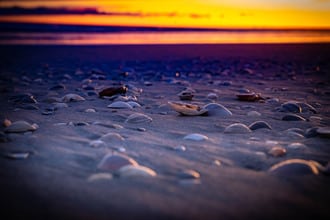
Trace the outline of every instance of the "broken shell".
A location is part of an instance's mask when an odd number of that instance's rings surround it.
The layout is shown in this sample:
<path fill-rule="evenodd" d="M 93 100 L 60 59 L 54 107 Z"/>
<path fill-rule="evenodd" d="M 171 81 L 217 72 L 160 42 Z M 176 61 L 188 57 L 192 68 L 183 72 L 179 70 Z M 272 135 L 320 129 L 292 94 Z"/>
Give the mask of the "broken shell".
<path fill-rule="evenodd" d="M 252 130 L 256 130 L 259 129 L 264 128 L 272 130 L 271 126 L 266 122 L 262 121 L 257 121 L 255 122 L 250 125 L 249 124 L 249 128 Z"/>
<path fill-rule="evenodd" d="M 249 133 L 251 132 L 250 128 L 245 125 L 241 123 L 235 123 L 230 125 L 225 128 L 224 133 L 232 133 L 236 134 L 241 133 Z"/>
<path fill-rule="evenodd" d="M 195 116 L 202 115 L 206 114 L 208 111 L 207 109 L 201 108 L 197 105 L 185 103 L 179 102 L 168 102 L 169 106 L 174 110 L 178 112 L 183 115 L 191 116 Z"/>

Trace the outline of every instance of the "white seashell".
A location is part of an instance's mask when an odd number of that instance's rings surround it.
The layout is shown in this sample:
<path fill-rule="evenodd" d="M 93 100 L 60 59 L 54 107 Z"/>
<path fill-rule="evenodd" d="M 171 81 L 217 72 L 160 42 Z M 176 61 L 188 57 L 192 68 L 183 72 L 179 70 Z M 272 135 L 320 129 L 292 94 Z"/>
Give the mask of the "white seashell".
<path fill-rule="evenodd" d="M 125 102 L 121 101 L 118 101 L 114 102 L 107 106 L 108 108 L 121 109 L 132 109 L 132 106 L 129 104 Z"/>
<path fill-rule="evenodd" d="M 250 133 L 251 131 L 247 126 L 241 123 L 235 123 L 230 125 L 225 128 L 224 133 L 232 133 L 236 134 L 241 133 Z"/>
<path fill-rule="evenodd" d="M 157 176 L 157 173 L 153 170 L 147 167 L 138 165 L 127 165 L 120 168 L 117 173 L 120 177 L 153 177 Z"/>
<path fill-rule="evenodd" d="M 138 103 L 133 101 L 128 101 L 127 104 L 128 104 L 133 108 L 141 107 L 142 106 Z"/>
<path fill-rule="evenodd" d="M 152 118 L 144 114 L 140 113 L 133 113 L 135 114 L 131 114 L 125 121 L 125 123 L 147 123 L 152 122 Z"/>
<path fill-rule="evenodd" d="M 61 101 L 66 103 L 69 102 L 85 101 L 85 98 L 81 97 L 82 96 L 75 94 L 70 94 L 72 93 L 68 94 L 67 94 L 61 98 Z"/>
<path fill-rule="evenodd" d="M 187 103 L 179 102 L 168 102 L 169 106 L 174 110 L 178 112 L 183 115 L 194 116 L 202 115 L 207 113 L 208 111 L 207 109 L 201 108 L 197 105 Z"/>
<path fill-rule="evenodd" d="M 221 116 L 224 117 L 228 116 L 232 116 L 232 115 L 231 111 L 227 109 L 227 108 L 220 104 L 216 103 L 209 103 L 202 107 L 202 109 L 204 109 L 208 110 L 208 114 L 211 115 Z"/>
<path fill-rule="evenodd" d="M 18 133 L 30 131 L 35 131 L 38 127 L 38 125 L 36 124 L 31 124 L 25 121 L 17 121 L 12 123 L 7 127 L 6 127 L 4 131 L 10 133 Z"/>
<path fill-rule="evenodd" d="M 204 135 L 196 133 L 192 133 L 194 134 L 189 134 L 187 135 L 182 139 L 187 140 L 199 141 L 208 140 L 208 137 Z"/>
<path fill-rule="evenodd" d="M 97 174 L 93 174 L 89 176 L 87 180 L 88 182 L 92 182 L 106 180 L 111 180 L 113 178 L 112 174 L 108 173 L 95 173 Z"/>

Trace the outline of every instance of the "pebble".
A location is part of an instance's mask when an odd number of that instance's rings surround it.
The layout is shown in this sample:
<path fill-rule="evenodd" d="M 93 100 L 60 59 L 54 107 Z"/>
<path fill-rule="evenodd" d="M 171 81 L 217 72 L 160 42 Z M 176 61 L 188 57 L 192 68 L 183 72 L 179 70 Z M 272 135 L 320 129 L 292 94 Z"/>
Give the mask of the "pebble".
<path fill-rule="evenodd" d="M 127 165 L 122 167 L 115 173 L 120 177 L 153 177 L 157 176 L 157 173 L 153 170 L 148 167 L 137 165 Z"/>
<path fill-rule="evenodd" d="M 315 162 L 313 161 L 309 161 L 301 159 L 290 159 L 281 162 L 272 166 L 269 170 L 270 173 L 283 176 L 289 176 L 308 175 L 312 174 L 314 175 L 318 175 L 319 171 Z"/>
<path fill-rule="evenodd" d="M 243 101 L 253 102 L 258 101 L 264 99 L 259 95 L 261 94 L 257 94 L 253 92 L 251 93 L 241 93 L 236 95 L 238 99 L 238 100 Z"/>
<path fill-rule="evenodd" d="M 134 113 L 130 115 L 125 121 L 125 123 L 147 123 L 152 122 L 152 118 L 144 114 L 140 113 Z"/>
<path fill-rule="evenodd" d="M 258 121 L 254 122 L 248 126 L 250 128 L 248 129 L 255 130 L 265 128 L 271 130 L 272 130 L 271 126 L 266 122 L 262 121 Z"/>
<path fill-rule="evenodd" d="M 6 127 L 4 131 L 8 133 L 20 133 L 30 131 L 35 131 L 38 127 L 38 125 L 36 124 L 31 124 L 25 121 L 17 121 L 15 122 L 14 122 L 10 125 L 7 127 Z"/>
<path fill-rule="evenodd" d="M 86 101 L 84 100 L 86 99 L 82 97 L 82 96 L 75 94 L 69 93 L 71 94 L 67 94 L 61 98 L 61 101 L 65 103 L 70 102 Z"/>
<path fill-rule="evenodd" d="M 249 111 L 247 114 L 247 116 L 252 117 L 260 117 L 261 115 L 262 114 L 256 111 Z"/>
<path fill-rule="evenodd" d="M 290 114 L 283 116 L 282 120 L 285 121 L 306 121 L 306 119 L 298 115 L 294 114 Z"/>
<path fill-rule="evenodd" d="M 116 101 L 107 106 L 108 108 L 119 109 L 132 109 L 132 106 L 129 104 L 125 102 L 121 101 Z"/>
<path fill-rule="evenodd" d="M 180 102 L 168 102 L 169 106 L 174 110 L 182 115 L 191 116 L 197 116 L 206 114 L 208 111 L 207 109 L 199 107 L 200 106 L 192 104 Z"/>
<path fill-rule="evenodd" d="M 286 149 L 282 147 L 278 146 L 276 146 L 272 148 L 268 151 L 268 155 L 269 154 L 275 157 L 280 157 L 285 155 L 286 153 Z"/>
<path fill-rule="evenodd" d="M 304 135 L 306 138 L 310 138 L 318 136 L 318 131 L 317 133 L 318 127 L 311 127 L 313 128 L 306 129 L 306 130 L 304 134 Z"/>
<path fill-rule="evenodd" d="M 185 140 L 200 141 L 208 140 L 208 137 L 204 135 L 196 133 L 192 133 L 194 134 L 189 134 L 184 137 L 183 139 Z"/>
<path fill-rule="evenodd" d="M 237 134 L 250 133 L 251 131 L 251 129 L 245 125 L 241 123 L 235 123 L 230 125 L 225 128 L 224 133 L 230 133 Z"/>
<path fill-rule="evenodd" d="M 194 95 L 192 92 L 188 91 L 183 91 L 178 94 L 180 100 L 184 100 L 191 101 L 193 99 Z"/>
<path fill-rule="evenodd" d="M 179 172 L 178 176 L 183 179 L 198 179 L 200 178 L 200 174 L 197 171 L 189 169 L 188 170 L 184 170 L 180 172 Z"/>
<path fill-rule="evenodd" d="M 232 116 L 232 112 L 222 105 L 217 103 L 209 103 L 202 107 L 202 109 L 206 109 L 208 111 L 208 115 L 214 115 L 223 117 Z"/>
<path fill-rule="evenodd" d="M 141 132 L 146 132 L 146 128 L 140 127 L 136 129 Z"/>
<path fill-rule="evenodd" d="M 90 182 L 103 181 L 107 181 L 113 179 L 113 175 L 109 173 L 95 173 L 97 174 L 93 174 L 88 177 L 87 181 Z"/>
<path fill-rule="evenodd" d="M 125 155 L 109 153 L 110 154 L 105 155 L 98 165 L 97 168 L 101 170 L 104 170 L 114 172 L 127 165 L 137 166 L 138 164 L 135 160 Z"/>
<path fill-rule="evenodd" d="M 221 166 L 221 161 L 217 160 L 214 160 L 213 163 L 213 165 L 220 166 Z"/>

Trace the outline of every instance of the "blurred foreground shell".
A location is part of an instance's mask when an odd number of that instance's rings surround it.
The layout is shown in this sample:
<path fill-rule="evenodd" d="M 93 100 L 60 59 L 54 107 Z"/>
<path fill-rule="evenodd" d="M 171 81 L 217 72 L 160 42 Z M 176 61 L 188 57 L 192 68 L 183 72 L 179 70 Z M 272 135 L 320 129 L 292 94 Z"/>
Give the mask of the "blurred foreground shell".
<path fill-rule="evenodd" d="M 209 111 L 207 109 L 203 108 L 201 108 L 197 105 L 180 102 L 168 102 L 169 106 L 174 110 L 183 115 L 192 116 L 196 116 L 205 114 Z"/>
<path fill-rule="evenodd" d="M 255 130 L 259 129 L 264 128 L 272 130 L 271 126 L 266 122 L 262 121 L 257 121 L 249 125 L 249 127 L 251 130 Z"/>

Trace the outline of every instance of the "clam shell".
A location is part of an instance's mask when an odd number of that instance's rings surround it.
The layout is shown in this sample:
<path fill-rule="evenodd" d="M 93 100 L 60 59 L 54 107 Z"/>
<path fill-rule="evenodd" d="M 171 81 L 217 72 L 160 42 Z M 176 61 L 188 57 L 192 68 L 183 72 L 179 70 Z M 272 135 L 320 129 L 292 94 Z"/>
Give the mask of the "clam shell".
<path fill-rule="evenodd" d="M 93 174 L 88 177 L 87 181 L 90 182 L 109 180 L 111 180 L 113 178 L 112 174 L 108 173 L 95 173 L 97 174 Z"/>
<path fill-rule="evenodd" d="M 132 106 L 129 104 L 125 102 L 121 101 L 116 101 L 107 106 L 108 108 L 119 109 L 132 109 Z"/>
<path fill-rule="evenodd" d="M 153 170 L 147 167 L 138 165 L 127 165 L 122 167 L 115 173 L 121 177 L 153 177 L 157 176 L 157 173 Z"/>
<path fill-rule="evenodd" d="M 138 165 L 138 163 L 133 159 L 127 156 L 120 154 L 114 154 L 110 153 L 106 155 L 105 155 L 98 165 L 97 166 L 98 169 L 103 170 L 109 171 L 113 172 L 116 171 L 122 167 L 128 165 Z"/>
<path fill-rule="evenodd" d="M 225 128 L 224 133 L 229 133 L 238 134 L 249 133 L 251 132 L 250 128 L 245 125 L 241 123 L 235 123 L 230 125 Z"/>
<path fill-rule="evenodd" d="M 25 121 L 15 121 L 17 122 L 13 122 L 12 124 L 5 128 L 5 132 L 10 133 L 18 133 L 30 131 L 34 131 L 39 127 L 35 124 L 31 124 Z"/>
<path fill-rule="evenodd" d="M 300 113 L 302 112 L 302 108 L 295 102 L 293 101 L 290 101 L 283 103 L 280 108 L 279 111 L 282 112 Z"/>
<path fill-rule="evenodd" d="M 222 105 L 217 103 L 209 103 L 202 107 L 202 109 L 206 109 L 207 110 L 209 115 L 213 115 L 225 117 L 228 116 L 232 116 L 232 112 Z"/>
<path fill-rule="evenodd" d="M 306 175 L 311 174 L 318 175 L 319 173 L 318 167 L 315 161 L 309 161 L 301 159 L 288 159 L 290 160 L 283 161 L 279 163 L 272 166 L 269 170 L 270 173 L 278 175 L 291 176 L 302 175 Z"/>
<path fill-rule="evenodd" d="M 125 121 L 125 123 L 147 123 L 152 122 L 152 118 L 144 114 L 140 113 L 133 113 L 135 114 L 131 114 Z"/>
<path fill-rule="evenodd" d="M 282 120 L 285 121 L 306 121 L 306 119 L 298 115 L 294 114 L 290 114 L 283 116 Z"/>
<path fill-rule="evenodd" d="M 255 130 L 259 129 L 264 128 L 272 130 L 271 126 L 266 122 L 262 121 L 257 121 L 249 125 L 249 127 L 251 130 Z"/>
<path fill-rule="evenodd" d="M 68 102 L 72 102 L 85 101 L 85 98 L 84 98 L 79 95 L 70 93 L 71 94 L 67 94 L 61 98 L 61 101 L 66 103 Z"/>
<path fill-rule="evenodd" d="M 197 105 L 187 103 L 177 102 L 168 102 L 169 106 L 174 110 L 178 112 L 183 115 L 192 116 L 196 116 L 205 114 L 209 111 L 207 109 L 201 108 Z"/>
<path fill-rule="evenodd" d="M 208 140 L 208 137 L 204 135 L 196 133 L 192 133 L 194 134 L 189 134 L 187 135 L 182 139 L 187 140 L 199 141 Z"/>

